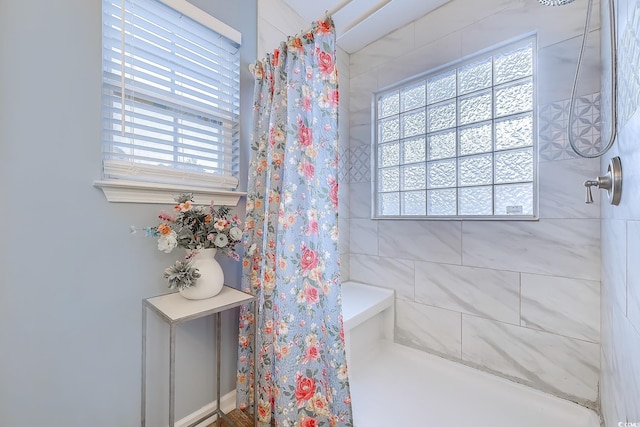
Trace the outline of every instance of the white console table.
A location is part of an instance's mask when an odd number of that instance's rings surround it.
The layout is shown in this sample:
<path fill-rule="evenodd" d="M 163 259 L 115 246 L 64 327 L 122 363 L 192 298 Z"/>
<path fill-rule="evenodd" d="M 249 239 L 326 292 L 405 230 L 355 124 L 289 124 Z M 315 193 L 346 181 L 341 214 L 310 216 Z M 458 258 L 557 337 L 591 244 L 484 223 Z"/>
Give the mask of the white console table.
<path fill-rule="evenodd" d="M 178 293 L 172 293 L 142 300 L 142 345 L 141 426 L 146 427 L 146 357 L 147 335 L 147 313 L 149 309 L 169 325 L 169 350 L 170 354 L 169 363 L 169 426 L 173 427 L 175 423 L 175 339 L 176 325 L 191 320 L 212 315 L 215 315 L 216 332 L 216 353 L 217 357 L 216 376 L 217 404 L 216 408 L 199 419 L 190 424 L 189 427 L 195 426 L 215 414 L 218 420 L 223 419 L 233 427 L 233 423 L 220 408 L 220 382 L 221 312 L 246 304 L 255 300 L 255 296 L 235 289 L 225 285 L 220 293 L 214 297 L 202 300 L 188 300 Z"/>

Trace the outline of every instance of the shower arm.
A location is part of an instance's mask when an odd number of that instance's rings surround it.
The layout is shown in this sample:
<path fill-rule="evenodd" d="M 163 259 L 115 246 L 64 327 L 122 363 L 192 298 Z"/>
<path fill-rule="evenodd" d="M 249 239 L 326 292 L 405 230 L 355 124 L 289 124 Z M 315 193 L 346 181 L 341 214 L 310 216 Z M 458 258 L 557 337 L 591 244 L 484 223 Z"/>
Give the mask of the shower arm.
<path fill-rule="evenodd" d="M 611 101 L 610 105 L 611 113 L 611 130 L 608 142 L 602 150 L 591 154 L 583 152 L 578 148 L 573 138 L 572 127 L 574 116 L 574 108 L 576 97 L 577 86 L 579 75 L 587 40 L 589 24 L 592 12 L 593 0 L 588 0 L 587 13 L 580 52 L 572 88 L 569 115 L 569 120 L 567 128 L 567 134 L 570 145 L 574 152 L 580 156 L 586 158 L 593 158 L 600 157 L 610 149 L 616 139 L 617 130 L 617 71 L 616 60 L 617 56 L 616 47 L 617 43 L 616 38 L 616 31 L 614 9 L 614 0 L 608 0 L 609 4 L 610 35 L 611 69 Z"/>

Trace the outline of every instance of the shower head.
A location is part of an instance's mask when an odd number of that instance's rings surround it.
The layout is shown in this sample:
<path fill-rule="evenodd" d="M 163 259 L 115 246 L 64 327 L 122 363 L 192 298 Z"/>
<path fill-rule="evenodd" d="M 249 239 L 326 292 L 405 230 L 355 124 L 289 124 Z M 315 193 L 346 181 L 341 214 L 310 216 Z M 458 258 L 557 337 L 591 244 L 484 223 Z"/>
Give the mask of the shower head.
<path fill-rule="evenodd" d="M 553 6 L 559 6 L 571 3 L 575 0 L 538 0 L 542 5 Z"/>

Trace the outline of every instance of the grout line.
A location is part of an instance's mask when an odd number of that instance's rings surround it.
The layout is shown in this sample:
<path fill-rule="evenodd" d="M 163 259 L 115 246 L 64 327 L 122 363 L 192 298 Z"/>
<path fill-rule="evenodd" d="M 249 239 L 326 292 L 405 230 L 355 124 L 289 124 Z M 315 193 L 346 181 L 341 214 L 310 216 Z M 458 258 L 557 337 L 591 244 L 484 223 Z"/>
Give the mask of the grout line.
<path fill-rule="evenodd" d="M 522 326 L 522 272 L 520 272 L 519 275 L 519 325 Z"/>

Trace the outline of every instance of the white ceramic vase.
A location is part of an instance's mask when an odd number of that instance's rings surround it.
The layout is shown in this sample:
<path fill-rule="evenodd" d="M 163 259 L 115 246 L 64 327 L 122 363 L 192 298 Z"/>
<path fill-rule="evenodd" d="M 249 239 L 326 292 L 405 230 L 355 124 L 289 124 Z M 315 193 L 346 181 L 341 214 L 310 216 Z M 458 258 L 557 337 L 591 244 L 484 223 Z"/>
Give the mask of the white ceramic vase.
<path fill-rule="evenodd" d="M 222 268 L 215 258 L 217 251 L 214 247 L 209 249 L 200 249 L 191 261 L 193 267 L 197 268 L 201 275 L 197 280 L 194 286 L 183 289 L 179 291 L 182 296 L 188 299 L 197 300 L 210 298 L 218 294 L 222 290 L 224 283 L 224 274 Z"/>

